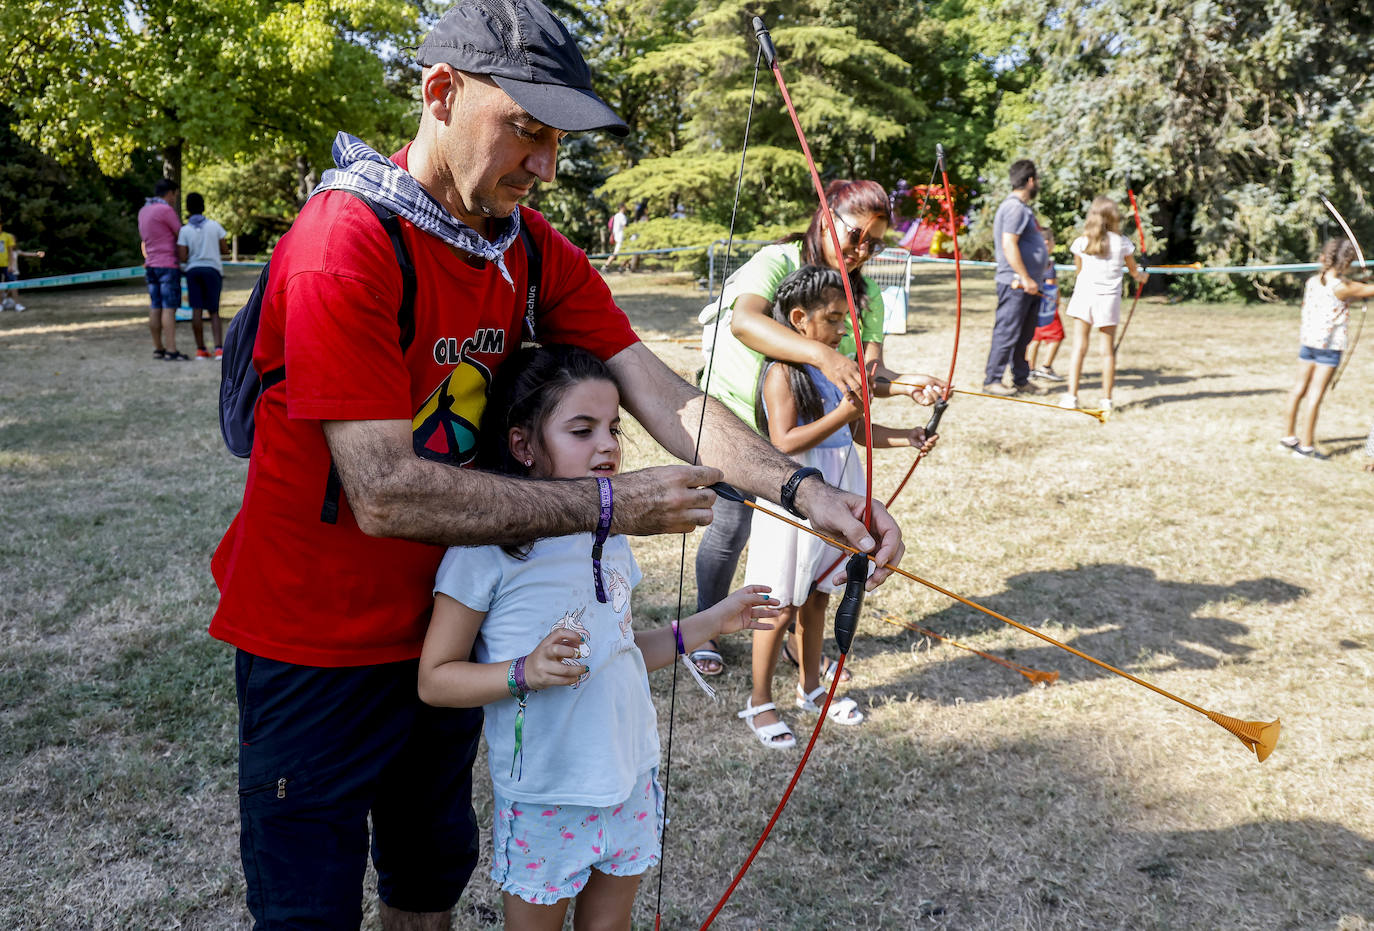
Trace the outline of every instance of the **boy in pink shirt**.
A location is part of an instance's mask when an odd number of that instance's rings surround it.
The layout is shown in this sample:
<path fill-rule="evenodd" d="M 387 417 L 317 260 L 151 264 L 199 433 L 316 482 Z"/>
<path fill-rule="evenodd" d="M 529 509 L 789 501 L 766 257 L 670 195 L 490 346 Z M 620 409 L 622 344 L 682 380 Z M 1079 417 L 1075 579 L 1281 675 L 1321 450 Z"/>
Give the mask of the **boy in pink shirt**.
<path fill-rule="evenodd" d="M 154 345 L 154 358 L 170 361 L 184 361 L 189 358 L 175 348 L 175 314 L 181 302 L 180 271 L 176 248 L 178 234 L 182 225 L 176 207 L 177 189 L 173 182 L 164 178 L 157 182 L 153 197 L 148 198 L 138 214 L 138 224 L 145 261 L 145 276 L 150 297 L 149 325 Z"/>

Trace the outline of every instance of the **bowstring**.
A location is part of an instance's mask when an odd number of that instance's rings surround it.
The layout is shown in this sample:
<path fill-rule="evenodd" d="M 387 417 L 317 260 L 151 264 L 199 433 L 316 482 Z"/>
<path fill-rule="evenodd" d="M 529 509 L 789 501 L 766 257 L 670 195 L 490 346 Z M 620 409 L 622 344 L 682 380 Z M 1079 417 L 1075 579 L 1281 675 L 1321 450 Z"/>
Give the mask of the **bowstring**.
<path fill-rule="evenodd" d="M 716 311 L 712 325 L 712 342 L 700 387 L 702 393 L 700 414 L 694 445 L 692 465 L 699 465 L 708 394 L 723 313 L 725 293 L 728 282 L 734 230 L 741 197 L 745 163 L 762 58 L 762 48 L 756 52 L 753 78 L 725 253 L 724 262 L 726 273 L 716 305 Z M 664 875 L 666 871 L 667 831 L 669 819 L 669 804 L 678 663 L 674 661 L 670 690 L 670 711 L 663 777 L 663 822 L 661 827 L 659 871 L 655 899 L 655 930 L 659 929 L 662 915 L 661 909 Z M 688 533 L 682 535 L 676 617 L 678 624 L 682 621 L 685 584 L 685 563 Z"/>

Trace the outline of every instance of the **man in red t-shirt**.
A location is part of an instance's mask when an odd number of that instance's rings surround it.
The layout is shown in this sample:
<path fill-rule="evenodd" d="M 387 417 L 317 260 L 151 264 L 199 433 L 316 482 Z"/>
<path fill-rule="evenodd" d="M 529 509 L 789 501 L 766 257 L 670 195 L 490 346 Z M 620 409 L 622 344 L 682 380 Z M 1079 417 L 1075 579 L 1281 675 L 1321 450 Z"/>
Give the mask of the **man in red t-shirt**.
<path fill-rule="evenodd" d="M 522 340 L 528 263 L 515 229 L 525 225 L 541 256 L 537 337 L 584 347 L 609 362 L 628 411 L 671 453 L 690 461 L 703 402 L 706 408 L 700 460 L 713 466 L 667 466 L 622 474 L 614 480 L 612 533 L 684 533 L 709 522 L 714 495 L 707 486 L 724 478 L 762 497 L 777 501 L 799 468 L 717 404 L 708 402 L 641 345 L 590 262 L 536 212 L 516 207 L 537 180 L 553 181 L 559 141 L 569 131 L 628 129 L 591 89 L 590 72 L 564 26 L 535 0 L 459 0 L 422 44 L 422 115 L 416 138 L 388 161 L 341 134 L 340 170 L 305 207 L 273 256 L 254 356 L 259 373 L 285 366 L 286 378 L 261 394 L 243 504 L 212 560 L 222 597 L 209 631 L 237 647 L 241 837 L 249 907 L 259 927 L 357 927 L 369 840 L 378 875 L 383 927 L 443 928 L 475 864 L 478 834 L 470 801 L 471 772 L 482 721 L 481 709 L 433 709 L 418 702 L 416 666 L 430 612 L 434 574 L 447 545 L 516 543 L 596 529 L 601 510 L 596 482 L 522 480 L 468 469 L 491 375 Z M 893 563 L 902 556 L 901 532 L 877 504 L 872 535 L 857 518 L 864 502 L 815 480 L 791 481 L 795 504 L 817 527 Z M 414 271 L 414 338 L 403 352 L 397 316 L 404 284 L 390 241 L 369 206 L 347 192 L 361 188 L 395 204 Z M 333 522 L 323 516 L 334 469 L 342 488 Z"/>

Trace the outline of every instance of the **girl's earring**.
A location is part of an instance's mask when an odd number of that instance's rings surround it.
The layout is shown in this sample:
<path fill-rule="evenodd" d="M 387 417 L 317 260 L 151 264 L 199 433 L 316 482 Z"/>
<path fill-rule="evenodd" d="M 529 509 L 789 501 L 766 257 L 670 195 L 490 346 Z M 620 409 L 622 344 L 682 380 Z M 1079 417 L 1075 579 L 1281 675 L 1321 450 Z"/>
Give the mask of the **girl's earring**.
<path fill-rule="evenodd" d="M 532 467 L 533 463 L 533 459 L 527 459 L 523 462 L 527 468 Z"/>

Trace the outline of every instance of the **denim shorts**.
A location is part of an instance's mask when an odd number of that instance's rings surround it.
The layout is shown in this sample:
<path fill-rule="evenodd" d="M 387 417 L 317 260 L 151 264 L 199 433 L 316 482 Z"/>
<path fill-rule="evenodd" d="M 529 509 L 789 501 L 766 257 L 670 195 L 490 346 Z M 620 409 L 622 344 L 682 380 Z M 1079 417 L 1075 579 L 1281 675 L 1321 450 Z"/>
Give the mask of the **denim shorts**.
<path fill-rule="evenodd" d="M 178 309 L 181 303 L 180 272 L 179 268 L 154 267 L 148 266 L 145 270 L 145 278 L 150 298 L 151 309 Z"/>
<path fill-rule="evenodd" d="M 418 660 L 360 667 L 320 668 L 293 665 L 238 651 L 236 666 L 239 718 L 239 790 L 242 857 L 249 909 L 259 929 L 284 927 L 358 928 L 362 919 L 363 885 L 369 850 L 378 875 L 378 895 L 383 902 L 401 911 L 446 912 L 456 903 L 476 865 L 479 848 L 476 816 L 471 805 L 471 770 L 481 733 L 482 709 L 433 708 L 420 702 L 416 688 Z"/>
<path fill-rule="evenodd" d="M 1338 367 L 1342 354 L 1342 350 L 1315 348 L 1304 345 L 1300 347 L 1299 356 L 1300 361 L 1331 367 Z"/>
<path fill-rule="evenodd" d="M 548 905 L 576 896 L 586 885 L 592 868 L 612 876 L 638 876 L 660 861 L 663 812 L 663 791 L 657 782 L 657 766 L 637 779 L 635 788 L 624 802 L 609 806 L 549 805 L 505 799 L 499 792 L 494 794 L 492 879 L 505 891 L 533 904 Z"/>
<path fill-rule="evenodd" d="M 200 309 L 216 315 L 219 309 L 222 285 L 222 274 L 212 268 L 195 268 L 185 271 L 189 305 L 194 309 Z"/>

